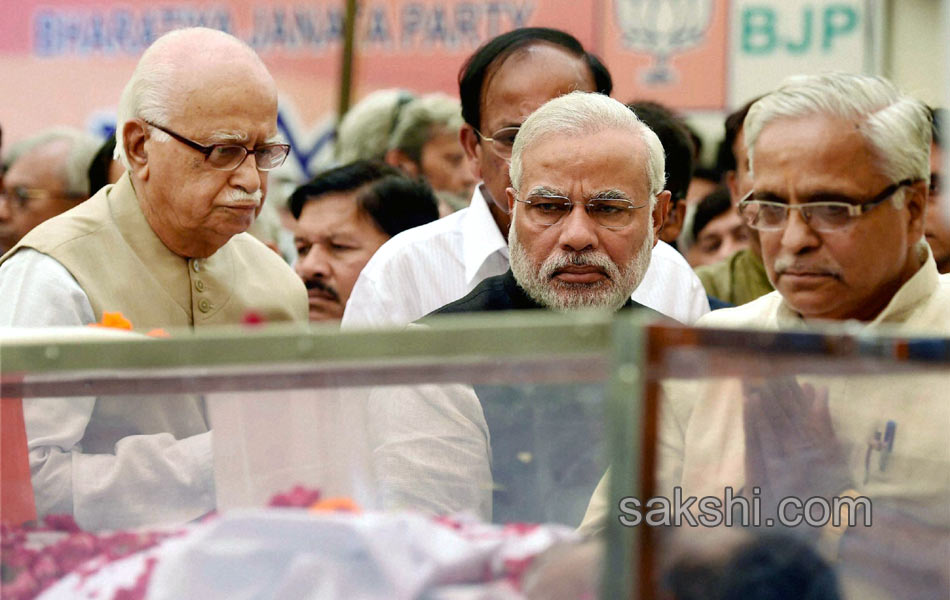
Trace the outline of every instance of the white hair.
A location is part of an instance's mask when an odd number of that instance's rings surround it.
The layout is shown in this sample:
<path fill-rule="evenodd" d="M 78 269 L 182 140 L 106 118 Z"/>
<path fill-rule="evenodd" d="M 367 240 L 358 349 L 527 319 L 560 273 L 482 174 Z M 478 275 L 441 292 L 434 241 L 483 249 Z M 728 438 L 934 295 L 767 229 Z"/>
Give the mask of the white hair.
<path fill-rule="evenodd" d="M 342 165 L 360 159 L 381 160 L 389 147 L 390 137 L 398 126 L 402 111 L 415 97 L 412 93 L 401 89 L 384 89 L 370 93 L 348 111 L 341 120 L 337 128 L 335 151 L 336 160 Z"/>
<path fill-rule="evenodd" d="M 518 190 L 521 182 L 523 163 L 523 155 L 526 149 L 539 140 L 550 135 L 581 136 L 608 130 L 626 130 L 638 135 L 646 147 L 647 153 L 646 171 L 652 208 L 665 185 L 665 155 L 661 142 L 655 133 L 636 116 L 632 110 L 623 104 L 602 94 L 576 91 L 547 102 L 530 115 L 521 126 L 513 147 L 510 169 L 510 177 L 513 189 Z"/>
<path fill-rule="evenodd" d="M 388 144 L 388 148 L 402 151 L 411 159 L 417 163 L 421 161 L 422 148 L 431 138 L 442 130 L 447 130 L 457 134 L 464 122 L 461 113 L 460 102 L 447 95 L 439 93 L 432 93 L 417 98 L 408 103 L 400 114 Z"/>
<path fill-rule="evenodd" d="M 894 182 L 906 179 L 929 180 L 929 153 L 932 133 L 929 112 L 924 104 L 902 93 L 891 83 L 883 78 L 849 73 L 829 73 L 788 77 L 777 90 L 764 96 L 752 105 L 744 122 L 744 139 L 749 159 L 750 173 L 754 171 L 754 150 L 756 141 L 766 125 L 775 120 L 789 118 L 793 119 L 821 114 L 852 121 L 866 141 L 879 162 L 878 166 L 883 174 Z"/>
<path fill-rule="evenodd" d="M 517 227 L 512 226 L 509 232 L 509 244 L 510 266 L 515 280 L 528 296 L 541 305 L 561 312 L 587 308 L 599 308 L 615 311 L 621 309 L 642 281 L 649 267 L 654 243 L 653 215 L 651 210 L 646 234 L 640 247 L 625 265 L 618 265 L 601 249 L 576 252 L 557 247 L 542 262 L 535 262 L 528 254 L 527 249 L 519 239 Z M 607 277 L 596 283 L 573 284 L 560 282 L 552 277 L 555 272 L 567 265 L 593 265 L 602 268 Z M 523 210 L 517 203 L 513 211 Z"/>
<path fill-rule="evenodd" d="M 266 70 L 263 63 L 251 47 L 234 36 L 218 30 L 201 27 L 191 27 L 174 30 L 161 36 L 144 52 L 121 95 L 116 118 L 117 122 L 116 131 L 117 141 L 114 155 L 127 169 L 131 168 L 125 152 L 122 136 L 124 125 L 132 119 L 138 118 L 167 127 L 172 108 L 185 98 L 176 98 L 176 75 L 194 66 L 169 50 L 180 44 L 192 42 L 197 38 L 203 38 L 222 44 L 229 44 L 238 49 L 242 49 Z M 160 142 L 169 136 L 158 130 L 153 130 L 152 137 Z"/>
<path fill-rule="evenodd" d="M 69 146 L 61 171 L 61 178 L 65 193 L 74 197 L 89 197 L 90 187 L 88 172 L 89 167 L 102 142 L 92 135 L 71 127 L 54 127 L 40 132 L 13 145 L 5 159 L 10 167 L 16 160 L 33 151 L 58 142 L 64 142 Z"/>

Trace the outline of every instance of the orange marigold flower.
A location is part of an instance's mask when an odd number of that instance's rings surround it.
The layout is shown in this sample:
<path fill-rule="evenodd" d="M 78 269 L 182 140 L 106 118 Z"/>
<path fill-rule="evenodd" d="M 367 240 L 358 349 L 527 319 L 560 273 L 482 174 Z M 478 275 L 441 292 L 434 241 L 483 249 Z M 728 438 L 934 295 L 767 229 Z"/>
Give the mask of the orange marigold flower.
<path fill-rule="evenodd" d="M 359 513 L 361 508 L 351 499 L 347 497 L 336 497 L 317 501 L 311 505 L 308 510 L 311 512 L 340 512 Z"/>
<path fill-rule="evenodd" d="M 123 316 L 121 312 L 104 312 L 101 321 L 98 323 L 90 324 L 90 326 L 97 327 L 110 328 L 126 330 L 132 330 L 133 328 L 131 322 Z"/>

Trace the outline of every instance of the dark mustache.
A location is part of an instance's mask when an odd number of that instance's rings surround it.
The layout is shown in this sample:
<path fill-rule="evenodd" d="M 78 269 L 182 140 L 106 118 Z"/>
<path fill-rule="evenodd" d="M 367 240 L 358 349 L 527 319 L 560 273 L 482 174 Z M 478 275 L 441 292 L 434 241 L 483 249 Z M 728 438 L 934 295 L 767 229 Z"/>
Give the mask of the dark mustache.
<path fill-rule="evenodd" d="M 304 282 L 308 291 L 314 289 L 322 291 L 331 295 L 335 301 L 339 302 L 340 298 L 338 293 L 335 289 L 318 279 L 311 279 Z"/>

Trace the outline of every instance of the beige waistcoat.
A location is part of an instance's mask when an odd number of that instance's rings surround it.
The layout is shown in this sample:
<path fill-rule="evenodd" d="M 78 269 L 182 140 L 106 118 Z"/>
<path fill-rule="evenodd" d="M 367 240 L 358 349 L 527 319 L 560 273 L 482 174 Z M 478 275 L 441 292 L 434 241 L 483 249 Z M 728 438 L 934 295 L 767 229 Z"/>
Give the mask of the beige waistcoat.
<path fill-rule="evenodd" d="M 308 321 L 307 293 L 299 277 L 277 254 L 246 233 L 236 235 L 207 259 L 187 259 L 170 251 L 154 233 L 141 210 L 129 177 L 126 173 L 115 185 L 107 186 L 91 198 L 71 210 L 37 226 L 0 260 L 0 264 L 22 248 L 32 248 L 57 260 L 73 275 L 87 296 L 98 321 L 105 312 L 120 312 L 140 331 L 241 323 L 248 312 L 255 312 L 267 321 Z M 82 443 L 87 452 L 109 452 L 114 444 L 126 435 L 168 432 L 180 439 L 207 430 L 203 401 L 195 396 L 155 398 L 146 403 L 115 397 L 99 397 Z"/>
<path fill-rule="evenodd" d="M 207 259 L 187 259 L 170 251 L 153 232 L 141 210 L 129 177 L 125 174 L 115 185 L 106 187 L 75 208 L 38 226 L 1 259 L 0 263 L 21 248 L 31 248 L 55 258 L 72 274 L 88 297 L 97 320 L 101 320 L 103 312 L 120 311 L 137 329 L 194 327 L 240 323 L 248 312 L 255 312 L 267 321 L 307 320 L 307 295 L 301 280 L 278 255 L 246 233 L 236 235 Z"/>

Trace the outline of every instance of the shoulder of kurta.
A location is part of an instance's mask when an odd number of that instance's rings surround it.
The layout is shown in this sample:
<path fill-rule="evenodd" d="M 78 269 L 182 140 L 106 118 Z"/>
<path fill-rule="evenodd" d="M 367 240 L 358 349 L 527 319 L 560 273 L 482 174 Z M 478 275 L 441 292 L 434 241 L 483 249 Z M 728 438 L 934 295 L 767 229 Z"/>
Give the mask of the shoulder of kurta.
<path fill-rule="evenodd" d="M 768 325 L 774 316 L 782 301 L 781 295 L 777 292 L 772 292 L 741 306 L 716 310 L 704 315 L 696 324 L 697 326 L 715 328 L 756 328 Z"/>
<path fill-rule="evenodd" d="M 12 255 L 21 248 L 30 248 L 45 254 L 49 254 L 61 247 L 81 240 L 105 228 L 110 221 L 107 217 L 108 209 L 104 194 L 97 194 L 73 208 L 41 223 L 34 228 L 21 239 L 16 246 L 7 253 L 4 259 Z"/>

